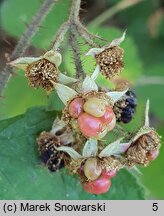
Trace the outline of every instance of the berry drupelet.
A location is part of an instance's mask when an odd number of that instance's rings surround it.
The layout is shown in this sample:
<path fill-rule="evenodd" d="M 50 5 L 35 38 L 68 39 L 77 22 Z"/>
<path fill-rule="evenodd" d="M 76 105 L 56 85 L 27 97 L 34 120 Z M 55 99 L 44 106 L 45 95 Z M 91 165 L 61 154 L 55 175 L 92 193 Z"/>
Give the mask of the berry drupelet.
<path fill-rule="evenodd" d="M 45 132 L 45 131 L 41 133 L 37 140 L 38 145 L 39 149 L 40 158 L 43 164 L 45 164 L 50 171 L 53 172 L 58 171 L 56 170 L 60 169 L 64 167 L 64 153 L 58 152 L 55 148 L 55 147 L 60 145 L 60 141 L 57 136 L 52 136 L 49 132 Z"/>

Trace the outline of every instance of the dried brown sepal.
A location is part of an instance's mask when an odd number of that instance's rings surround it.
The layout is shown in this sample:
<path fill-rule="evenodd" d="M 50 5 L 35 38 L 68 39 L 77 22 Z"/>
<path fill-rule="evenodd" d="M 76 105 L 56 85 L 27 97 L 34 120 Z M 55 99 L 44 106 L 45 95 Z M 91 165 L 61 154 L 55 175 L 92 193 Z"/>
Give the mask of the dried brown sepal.
<path fill-rule="evenodd" d="M 136 140 L 127 151 L 126 154 L 127 159 L 127 163 L 129 163 L 129 165 L 134 164 L 140 164 L 144 166 L 148 165 L 151 160 L 150 156 L 149 156 L 151 152 L 156 151 L 158 151 L 160 147 L 160 138 L 158 134 L 153 130 L 152 131 L 148 133 L 143 135 Z"/>
<path fill-rule="evenodd" d="M 127 105 L 128 104 L 126 100 L 120 100 L 116 102 L 113 108 L 114 114 L 115 112 L 116 120 L 117 120 L 121 118 L 121 113 L 122 115 L 123 110 Z"/>
<path fill-rule="evenodd" d="M 118 77 L 114 79 L 113 82 L 114 82 L 116 87 L 115 88 L 116 91 L 123 91 L 132 87 L 133 86 L 131 82 L 130 81 L 123 78 L 120 78 Z"/>
<path fill-rule="evenodd" d="M 88 92 L 88 93 L 83 95 L 84 100 L 86 100 L 92 97 L 95 97 L 105 101 L 106 103 L 107 104 L 111 106 L 112 108 L 113 106 L 112 102 L 109 96 L 105 94 L 107 93 L 104 91 L 95 92 L 97 91 L 90 91 L 92 92 Z"/>
<path fill-rule="evenodd" d="M 53 89 L 53 85 L 52 82 L 56 82 L 58 75 L 58 71 L 56 65 L 52 63 L 46 59 L 43 58 L 33 63 L 28 65 L 26 71 L 25 75 L 28 79 L 30 85 L 35 88 L 41 87 L 47 91 L 49 92 L 50 91 Z"/>
<path fill-rule="evenodd" d="M 150 133 L 146 134 L 141 137 L 140 138 L 138 142 L 139 142 L 139 143 L 147 152 L 156 150 L 160 148 L 160 138 L 158 134 L 157 134 L 153 129 Z"/>
<path fill-rule="evenodd" d="M 59 146 L 60 146 L 60 139 L 56 136 L 51 135 L 49 132 L 44 131 L 42 132 L 41 133 L 37 139 L 38 149 L 39 147 L 39 152 L 49 149 L 47 148 L 52 145 Z"/>
<path fill-rule="evenodd" d="M 102 170 L 105 169 L 109 171 L 111 170 L 115 170 L 117 171 L 122 168 L 123 168 L 124 164 L 122 163 L 121 159 L 117 158 L 113 156 L 109 157 L 106 157 L 101 159 L 101 164 Z"/>
<path fill-rule="evenodd" d="M 73 160 L 68 160 L 68 158 L 65 164 L 66 168 L 68 168 L 68 169 L 70 173 L 70 174 L 75 175 L 73 174 L 78 174 L 81 167 L 81 166 L 85 160 L 86 159 L 81 159 L 75 160 L 71 159 Z"/>
<path fill-rule="evenodd" d="M 117 46 L 113 46 L 115 47 L 108 48 L 106 49 L 102 52 L 96 55 L 95 56 L 97 63 L 100 67 L 100 70 L 103 75 L 108 79 L 110 79 L 114 77 L 120 73 L 123 70 L 124 66 L 123 58 L 124 50 Z"/>

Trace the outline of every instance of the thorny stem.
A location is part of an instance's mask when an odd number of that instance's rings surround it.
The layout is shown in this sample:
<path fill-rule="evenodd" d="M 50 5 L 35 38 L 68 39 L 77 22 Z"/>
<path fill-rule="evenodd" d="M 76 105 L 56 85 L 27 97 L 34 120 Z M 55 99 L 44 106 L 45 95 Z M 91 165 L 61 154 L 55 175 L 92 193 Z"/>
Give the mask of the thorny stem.
<path fill-rule="evenodd" d="M 64 39 L 65 35 L 69 29 L 72 29 L 72 26 L 77 26 L 76 21 L 78 20 L 79 22 L 79 12 L 80 8 L 81 0 L 72 0 L 72 3 L 70 11 L 69 20 L 68 18 L 67 22 L 63 23 L 63 25 L 59 28 L 58 32 L 57 32 L 53 42 L 52 47 L 53 50 L 57 50 Z"/>
<path fill-rule="evenodd" d="M 96 45 L 92 40 L 96 38 L 104 41 L 104 39 L 103 39 L 97 35 L 95 35 L 89 32 L 88 31 L 85 27 L 81 22 L 79 19 L 79 15 L 81 0 L 72 0 L 72 3 L 69 17 L 68 21 L 61 26 L 56 35 L 53 42 L 52 46 L 54 50 L 57 50 L 59 47 L 61 43 L 64 39 L 64 37 L 68 30 L 71 30 L 73 26 L 76 26 L 77 36 L 82 37 L 85 41 L 88 44 L 92 47 L 96 47 L 99 45 Z"/>
<path fill-rule="evenodd" d="M 79 35 L 80 35 L 84 38 L 86 43 L 92 47 L 98 47 L 98 45 L 96 45 L 93 41 L 94 38 L 97 38 L 103 40 L 102 38 L 96 35 L 94 35 L 88 32 L 88 31 L 85 27 L 85 25 L 84 27 L 80 21 L 77 21 L 77 26 L 78 26 L 77 30 Z"/>
<path fill-rule="evenodd" d="M 83 70 L 82 63 L 80 57 L 80 52 L 79 45 L 77 39 L 78 35 L 77 34 L 76 26 L 73 26 L 72 24 L 71 28 L 70 39 L 70 43 L 72 48 L 74 60 L 76 69 L 76 78 L 84 78 L 85 74 Z"/>
<path fill-rule="evenodd" d="M 64 37 L 68 30 L 70 26 L 69 27 L 69 22 L 68 21 L 64 23 L 63 23 L 59 29 L 56 35 L 52 44 L 52 48 L 53 50 L 57 50 L 59 47 L 61 43 L 64 39 Z"/>
<path fill-rule="evenodd" d="M 25 52 L 29 45 L 31 38 L 36 34 L 39 29 L 40 24 L 41 24 L 46 17 L 48 13 L 52 7 L 58 0 L 47 0 L 43 2 L 43 3 L 34 17 L 31 23 L 20 39 L 12 54 L 11 55 L 10 60 L 13 60 L 17 58 L 22 56 Z M 12 73 L 12 69 L 8 64 L 2 71 L 0 74 L 0 94 L 1 94 Z"/>
<path fill-rule="evenodd" d="M 117 3 L 117 4 L 112 7 L 108 9 L 104 12 L 101 14 L 95 19 L 89 23 L 89 26 L 99 26 L 114 15 L 120 11 L 121 11 L 140 2 L 145 0 L 135 0 L 131 1 L 127 0 L 122 0 L 122 1 Z"/>
<path fill-rule="evenodd" d="M 72 4 L 70 14 L 70 18 L 69 16 L 70 22 L 76 22 L 76 20 L 79 20 L 79 14 L 81 2 L 81 0 L 72 0 Z"/>
<path fill-rule="evenodd" d="M 56 34 L 56 35 L 52 44 L 52 48 L 53 50 L 57 50 L 64 39 L 65 35 L 66 34 L 68 30 L 72 28 L 72 25 L 76 25 L 76 21 L 79 20 L 79 12 L 80 8 L 81 0 L 72 0 L 72 6 L 71 4 L 70 14 L 68 19 L 67 22 L 63 23 L 63 25 L 61 26 Z"/>

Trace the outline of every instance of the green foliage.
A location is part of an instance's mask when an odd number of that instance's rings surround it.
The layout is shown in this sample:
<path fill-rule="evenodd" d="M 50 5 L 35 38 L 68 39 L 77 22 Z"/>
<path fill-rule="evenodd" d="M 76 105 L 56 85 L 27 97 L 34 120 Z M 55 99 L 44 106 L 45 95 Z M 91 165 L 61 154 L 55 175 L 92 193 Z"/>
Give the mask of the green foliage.
<path fill-rule="evenodd" d="M 65 169 L 55 173 L 50 173 L 46 168 L 41 165 L 38 155 L 36 142 L 36 138 L 41 131 L 46 130 L 50 130 L 53 120 L 58 113 L 50 112 L 45 112 L 45 108 L 33 108 L 28 110 L 26 114 L 10 119 L 1 121 L 0 126 L 0 136 L 1 144 L 0 159 L 1 163 L 0 170 L 0 199 L 72 199 L 140 199 L 144 199 L 144 188 L 139 184 L 137 179 L 129 172 L 125 170 L 121 170 L 118 174 L 117 177 L 112 180 L 112 186 L 110 192 L 103 195 L 94 196 L 86 193 L 82 188 L 77 178 L 69 175 Z"/>
<path fill-rule="evenodd" d="M 36 90 L 29 86 L 27 80 L 24 75 L 24 71 L 20 71 L 13 75 L 13 76 L 9 82 L 4 92 L 3 96 L 5 97 L 0 100 L 1 113 L 0 111 L 0 118 L 2 119 L 18 115 L 24 113 L 28 107 L 35 106 L 46 105 L 47 103 L 47 96 L 44 90 L 40 89 Z"/>
<path fill-rule="evenodd" d="M 11 35 L 16 37 L 20 37 L 25 30 L 28 24 L 29 24 L 40 5 L 41 5 L 42 1 L 38 0 L 33 1 L 33 0 L 24 1 L 20 0 L 5 0 L 2 5 L 1 8 L 0 12 L 1 18 L 1 22 L 3 29 Z M 40 48 L 47 49 L 50 45 L 58 29 L 63 22 L 67 19 L 68 15 L 69 8 L 70 2 L 69 0 L 63 0 L 55 4 L 55 6 L 48 15 L 42 24 L 39 31 L 33 39 L 32 41 L 32 45 L 33 45 Z"/>
<path fill-rule="evenodd" d="M 56 114 L 53 112 L 47 112 L 42 108 L 35 108 L 29 110 L 26 114 L 10 119 L 1 121 L 0 126 L 0 147 L 1 145 L 0 158 L 1 163 L 0 172 L 0 199 L 103 199 L 144 199 L 143 188 L 138 183 L 133 175 L 125 170 L 121 170 L 116 177 L 112 181 L 112 186 L 109 193 L 98 196 L 88 195 L 82 188 L 77 178 L 69 175 L 65 169 L 54 174 L 48 172 L 48 170 L 40 164 L 37 151 L 36 140 L 37 135 L 43 130 L 49 130 Z M 150 98 L 150 110 L 156 120 L 160 119 L 159 133 L 163 135 L 163 124 L 164 114 L 163 110 L 164 102 L 162 93 L 163 91 L 163 86 L 151 85 L 138 86 L 137 81 L 143 74 L 149 76 L 163 76 L 163 61 L 164 57 L 163 28 L 162 21 L 159 25 L 157 38 L 151 38 L 147 25 L 149 17 L 158 9 L 160 0 L 144 1 L 117 14 L 115 21 L 118 26 L 124 26 L 123 31 L 112 27 L 104 27 L 94 28 L 90 27 L 90 31 L 99 35 L 109 41 L 118 36 L 127 28 L 127 33 L 126 40 L 120 45 L 125 51 L 124 59 L 125 61 L 125 69 L 122 74 L 122 77 L 129 80 L 136 85 L 135 90 L 139 99 L 137 114 L 132 122 L 124 127 L 132 131 L 136 129 L 142 124 L 144 108 L 146 99 Z M 22 72 L 18 72 L 10 81 L 4 93 L 5 98 L 0 100 L 0 118 L 6 118 L 24 113 L 28 107 L 43 105 L 48 105 L 46 109 L 51 110 L 61 110 L 64 106 L 54 92 L 48 97 L 41 89 L 35 90 L 28 86 L 27 81 Z M 31 0 L 27 1 L 17 0 L 4 0 L 0 9 L 1 23 L 4 30 L 10 35 L 19 38 L 22 34 L 40 5 L 42 1 L 38 0 Z M 57 3 L 41 26 L 40 30 L 32 40 L 31 44 L 39 48 L 47 49 L 52 41 L 59 27 L 67 18 L 70 4 L 69 0 L 62 0 Z M 164 192 L 161 186 L 164 180 L 163 167 L 163 163 L 164 151 L 162 146 L 159 158 L 148 167 L 141 170 L 143 174 L 142 179 L 143 183 L 149 188 L 151 197 L 164 198 Z M 83 65 L 87 73 L 91 74 L 95 67 L 95 62 L 93 58 L 84 55 L 89 47 L 80 40 Z M 73 75 L 75 71 L 72 56 L 67 43 L 65 47 L 64 60 L 65 65 L 62 65 L 62 71 L 66 70 Z M 98 84 L 102 86 L 112 86 L 111 82 L 105 80 L 103 76 L 98 77 Z M 120 1 L 118 0 L 106 0 L 110 6 Z"/>

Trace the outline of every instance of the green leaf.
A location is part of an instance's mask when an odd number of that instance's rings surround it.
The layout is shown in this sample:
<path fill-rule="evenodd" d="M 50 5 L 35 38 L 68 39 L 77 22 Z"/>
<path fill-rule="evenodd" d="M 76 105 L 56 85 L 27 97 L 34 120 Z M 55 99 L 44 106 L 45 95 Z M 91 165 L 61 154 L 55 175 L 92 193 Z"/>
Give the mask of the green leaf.
<path fill-rule="evenodd" d="M 51 112 L 46 112 L 45 108 L 39 107 L 41 108 L 33 108 L 29 110 L 24 114 L 11 119 L 4 120 L 0 122 L 0 147 L 1 145 L 0 158 L 1 163 L 0 170 L 0 199 L 40 199 L 38 200 L 47 199 L 78 199 L 82 200 L 93 199 L 144 199 L 144 189 L 138 182 L 138 181 L 132 174 L 125 170 L 121 170 L 116 177 L 112 179 L 112 186 L 109 192 L 103 195 L 99 195 L 97 196 L 88 194 L 83 190 L 77 177 L 69 175 L 67 171 L 63 169 L 55 173 L 50 173 L 47 168 L 42 166 L 39 159 L 36 142 L 36 138 L 41 131 L 46 130 L 50 130 L 55 116 L 59 113 Z"/>
<path fill-rule="evenodd" d="M 37 0 L 33 1 L 33 0 L 24 1 L 20 0 L 5 0 L 7 1 L 3 1 L 0 12 L 1 18 L 1 24 L 4 30 L 10 34 L 11 35 L 16 37 L 20 37 L 25 30 L 28 24 L 31 22 L 32 18 L 35 14 L 40 6 L 42 2 L 43 1 Z M 45 20 L 42 24 L 39 31 L 32 41 L 32 44 L 38 47 L 45 49 L 49 47 L 58 29 L 63 22 L 67 19 L 69 10 L 70 2 L 69 0 L 62 0 L 59 2 L 57 2 Z"/>
<path fill-rule="evenodd" d="M 135 91 L 137 95 L 138 98 L 141 98 L 146 102 L 147 99 L 150 99 L 150 112 L 156 115 L 158 118 L 163 119 L 164 119 L 164 115 L 163 108 L 164 104 L 163 95 L 162 93 L 164 88 L 163 85 L 145 85 L 136 87 Z"/>
<path fill-rule="evenodd" d="M 3 119 L 11 117 L 22 114 L 23 113 L 29 108 L 33 106 L 43 106 L 41 105 L 47 106 L 48 111 L 56 110 L 58 111 L 63 109 L 64 107 L 56 92 L 57 91 L 52 91 L 50 95 L 47 95 L 45 91 L 42 89 L 35 89 L 29 86 L 28 83 L 27 79 L 24 75 L 24 71 L 18 71 L 10 80 L 7 86 L 4 91 L 3 95 L 4 97 L 0 99 L 0 119 Z"/>
<path fill-rule="evenodd" d="M 98 148 L 98 141 L 95 139 L 94 139 L 91 138 L 87 140 L 83 148 L 82 155 L 84 158 L 87 157 L 85 158 L 90 157 L 94 157 L 92 156 L 96 157 L 97 156 Z"/>
<path fill-rule="evenodd" d="M 4 91 L 3 96 L 5 97 L 0 99 L 0 118 L 2 119 L 12 117 L 21 114 L 25 112 L 27 108 L 34 106 L 37 106 L 46 105 L 47 103 L 48 98 L 45 91 L 41 89 L 36 90 L 28 85 L 28 81 L 24 75 L 24 71 L 18 71 L 17 73 L 13 75 Z"/>
<path fill-rule="evenodd" d="M 164 84 L 157 84 L 155 85 L 147 84 L 145 78 L 145 85 L 144 83 L 141 85 L 136 86 L 136 92 L 138 97 L 143 99 L 146 101 L 149 97 L 150 101 L 150 111 L 155 114 L 158 118 L 163 119 L 164 119 L 164 115 L 163 108 L 164 105 L 163 94 L 160 93 L 163 92 Z M 146 70 L 146 76 L 154 77 L 158 77 L 159 81 L 164 79 L 163 73 L 164 67 L 163 63 L 159 64 L 155 64 L 150 67 L 149 70 Z M 156 105 L 160 102 L 160 106 Z M 144 95 L 143 93 L 144 91 Z M 154 80 L 155 82 L 155 79 Z"/>

